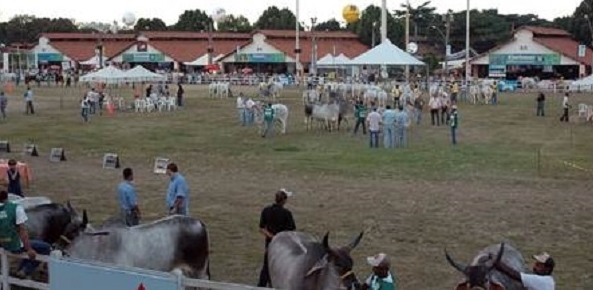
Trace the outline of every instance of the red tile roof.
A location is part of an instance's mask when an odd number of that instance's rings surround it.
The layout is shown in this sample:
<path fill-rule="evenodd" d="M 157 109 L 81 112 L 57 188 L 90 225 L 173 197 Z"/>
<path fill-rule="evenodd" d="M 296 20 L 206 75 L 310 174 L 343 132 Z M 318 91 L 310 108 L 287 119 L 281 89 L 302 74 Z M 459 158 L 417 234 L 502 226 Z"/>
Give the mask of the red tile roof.
<path fill-rule="evenodd" d="M 50 42 L 50 45 L 67 56 L 75 61 L 84 61 L 89 59 L 95 56 L 95 49 L 98 42 L 96 41 L 78 41 L 72 40 L 70 41 L 60 41 Z M 105 56 L 112 57 L 118 54 L 136 42 L 131 40 L 129 41 L 103 41 Z"/>
<path fill-rule="evenodd" d="M 586 50 L 585 57 L 582 58 L 578 57 L 578 47 L 580 44 L 576 41 L 569 37 L 534 37 L 533 40 L 538 43 L 565 56 L 570 58 L 582 64 L 586 65 L 590 65 L 593 61 L 593 50 L 587 46 Z"/>
<path fill-rule="evenodd" d="M 359 39 L 358 35 L 351 32 L 345 31 L 314 31 L 314 33 L 307 31 L 301 31 L 299 34 L 299 38 L 311 38 L 313 34 L 318 38 L 339 39 Z M 253 33 L 260 33 L 264 35 L 269 39 L 276 38 L 290 38 L 295 39 L 296 35 L 296 31 L 292 30 L 260 30 Z"/>
<path fill-rule="evenodd" d="M 208 40 L 209 36 L 209 32 L 185 32 L 181 31 L 177 32 L 173 31 L 153 31 L 149 32 L 140 32 L 139 34 L 143 35 L 152 40 Z M 212 32 L 212 40 L 222 39 L 233 40 L 249 40 L 253 37 L 248 33 L 239 33 L 217 32 Z"/>
<path fill-rule="evenodd" d="M 349 58 L 353 58 L 367 51 L 370 48 L 363 44 L 357 39 L 345 39 L 341 40 L 337 39 L 333 40 L 327 39 L 316 40 L 318 45 L 317 54 L 319 59 L 329 53 L 333 54 L 335 46 L 336 56 L 342 53 Z M 295 40 L 293 39 L 266 39 L 266 42 L 283 52 L 287 55 L 294 58 Z M 301 53 L 300 56 L 300 61 L 306 63 L 311 61 L 312 47 L 310 38 L 300 42 Z"/>
<path fill-rule="evenodd" d="M 518 29 L 519 30 L 523 29 L 531 31 L 534 35 L 534 37 L 557 36 L 564 36 L 571 37 L 570 33 L 562 29 L 547 27 L 527 26 L 523 26 Z"/>
<path fill-rule="evenodd" d="M 176 60 L 182 62 L 191 62 L 206 54 L 207 54 L 208 44 L 208 40 L 196 41 L 168 41 L 161 40 L 157 41 L 150 41 L 147 43 L 156 49 Z M 223 54 L 225 55 L 231 53 L 236 50 L 237 46 L 242 46 L 249 42 L 249 40 L 215 40 L 212 44 L 214 50 L 213 57 Z"/>
<path fill-rule="evenodd" d="M 50 41 L 55 40 L 53 41 L 66 40 L 98 40 L 99 38 L 103 39 L 122 40 L 136 40 L 136 34 L 122 34 L 100 33 L 42 33 L 39 37 L 44 37 L 49 39 Z"/>

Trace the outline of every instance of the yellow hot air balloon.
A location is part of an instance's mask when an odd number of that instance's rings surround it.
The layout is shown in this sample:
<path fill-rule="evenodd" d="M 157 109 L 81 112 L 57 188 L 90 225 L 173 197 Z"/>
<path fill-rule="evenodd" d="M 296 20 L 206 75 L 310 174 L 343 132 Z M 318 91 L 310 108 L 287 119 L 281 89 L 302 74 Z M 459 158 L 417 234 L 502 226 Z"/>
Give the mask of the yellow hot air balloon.
<path fill-rule="evenodd" d="M 348 5 L 343 8 L 343 19 L 349 24 L 354 23 L 358 21 L 360 17 L 360 11 L 357 6 L 353 5 Z"/>

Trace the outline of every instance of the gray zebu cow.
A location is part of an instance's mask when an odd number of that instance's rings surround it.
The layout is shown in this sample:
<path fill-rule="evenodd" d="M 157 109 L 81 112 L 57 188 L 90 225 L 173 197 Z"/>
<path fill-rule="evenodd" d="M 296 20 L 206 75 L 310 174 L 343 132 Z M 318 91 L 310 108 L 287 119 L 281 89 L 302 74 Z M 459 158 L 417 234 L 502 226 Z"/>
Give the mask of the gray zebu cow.
<path fill-rule="evenodd" d="M 49 198 L 41 196 L 37 197 L 23 197 L 13 194 L 9 193 L 8 196 L 8 200 L 12 202 L 16 203 L 22 206 L 25 210 L 29 208 L 36 207 L 34 206 L 45 204 L 49 204 L 53 202 L 49 199 Z"/>
<path fill-rule="evenodd" d="M 519 272 L 526 272 L 524 260 L 520 252 L 513 247 L 503 243 L 500 245 L 492 245 L 480 251 L 474 258 L 469 265 L 463 265 L 454 261 L 445 250 L 445 254 L 448 262 L 456 269 L 465 275 L 465 280 L 457 285 L 456 290 L 482 290 L 486 289 L 491 290 L 522 290 L 524 289 L 521 283 L 514 280 L 494 268 L 496 261 L 500 261 Z"/>
<path fill-rule="evenodd" d="M 210 279 L 209 260 L 209 239 L 206 227 L 202 222 L 190 217 L 174 215 L 146 224 L 131 227 L 127 227 L 121 223 L 111 223 L 109 227 L 103 228 L 98 232 L 80 236 L 64 249 L 65 254 L 73 258 L 114 264 L 124 266 L 167 272 L 181 273 L 190 278 Z"/>
<path fill-rule="evenodd" d="M 28 219 L 26 223 L 28 231 L 30 237 L 35 239 L 42 240 L 51 245 L 61 242 L 69 242 L 81 232 L 85 231 L 89 225 L 86 212 L 84 209 L 82 217 L 76 212 L 68 201 L 65 205 L 54 203 L 36 205 L 25 209 Z"/>
<path fill-rule="evenodd" d="M 353 261 L 349 253 L 358 245 L 363 235 L 362 231 L 350 245 L 335 249 L 330 247 L 328 243 L 328 233 L 326 233 L 321 243 L 311 235 L 306 233 L 290 231 L 277 234 L 270 243 L 268 250 L 269 271 L 272 287 L 278 289 L 304 290 L 315 289 L 355 289 L 359 288 L 359 283 L 353 271 Z"/>

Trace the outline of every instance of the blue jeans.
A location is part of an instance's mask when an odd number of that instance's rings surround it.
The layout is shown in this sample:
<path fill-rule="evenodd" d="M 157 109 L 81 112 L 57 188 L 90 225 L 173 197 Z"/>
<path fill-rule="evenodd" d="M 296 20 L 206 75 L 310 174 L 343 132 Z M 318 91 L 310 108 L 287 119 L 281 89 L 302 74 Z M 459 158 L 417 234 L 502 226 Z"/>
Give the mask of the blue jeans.
<path fill-rule="evenodd" d="M 251 110 L 247 109 L 246 112 L 246 117 L 247 125 L 251 126 L 252 124 L 253 126 L 254 118 L 254 114 L 253 109 Z"/>
<path fill-rule="evenodd" d="M 82 116 L 85 122 L 88 122 L 89 108 L 82 108 L 81 112 L 81 116 Z"/>
<path fill-rule="evenodd" d="M 385 148 L 394 148 L 395 144 L 395 133 L 394 126 L 392 125 L 385 125 L 384 128 L 384 136 L 383 134 L 384 140 L 384 144 Z"/>
<path fill-rule="evenodd" d="M 378 148 L 379 138 L 379 131 L 369 131 L 370 135 L 370 147 L 373 148 Z"/>
<path fill-rule="evenodd" d="M 40 263 L 39 261 L 27 259 L 23 259 L 18 267 L 18 271 L 22 271 L 27 276 L 32 274 L 36 269 Z M 51 251 L 51 246 L 47 243 L 43 241 L 37 240 L 30 240 L 30 244 L 33 249 L 37 254 L 42 255 L 49 255 Z M 27 252 L 23 249 L 18 250 L 12 253 L 19 254 Z"/>
<path fill-rule="evenodd" d="M 456 129 L 455 127 L 451 127 L 451 140 L 453 145 L 456 145 L 457 144 L 456 135 Z"/>
<path fill-rule="evenodd" d="M 396 127 L 396 131 L 395 144 L 396 147 L 402 147 L 400 148 L 406 147 L 407 139 L 406 133 L 407 135 L 406 128 L 402 126 L 400 127 Z"/>
<path fill-rule="evenodd" d="M 497 93 L 494 93 L 492 96 L 492 105 L 497 105 L 498 101 L 497 103 Z"/>
<path fill-rule="evenodd" d="M 96 103 L 94 102 L 89 102 L 90 106 L 90 108 L 89 113 L 91 114 L 95 114 L 96 110 Z"/>
<path fill-rule="evenodd" d="M 422 110 L 417 108 L 416 107 L 415 113 L 416 111 L 416 124 L 419 125 L 420 125 L 422 118 Z"/>
<path fill-rule="evenodd" d="M 242 108 L 239 108 L 237 109 L 239 121 L 244 127 L 247 123 L 247 119 L 246 110 Z"/>

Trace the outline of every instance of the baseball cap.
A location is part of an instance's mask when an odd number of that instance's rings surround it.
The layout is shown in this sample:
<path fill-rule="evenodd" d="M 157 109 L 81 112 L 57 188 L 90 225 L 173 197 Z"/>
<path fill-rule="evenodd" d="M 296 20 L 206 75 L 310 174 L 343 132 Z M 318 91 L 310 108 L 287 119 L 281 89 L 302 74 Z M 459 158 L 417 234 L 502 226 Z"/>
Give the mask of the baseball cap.
<path fill-rule="evenodd" d="M 289 191 L 288 191 L 284 188 L 282 188 L 278 191 L 285 193 L 287 197 L 291 197 L 293 194 L 293 192 Z"/>
<path fill-rule="evenodd" d="M 367 263 L 372 266 L 374 267 L 385 266 L 390 266 L 390 261 L 388 256 L 384 253 L 380 253 L 376 255 L 375 256 L 367 257 Z"/>
<path fill-rule="evenodd" d="M 555 263 L 551 256 L 547 253 L 545 252 L 538 255 L 533 255 L 534 260 L 547 266 L 548 267 L 552 267 L 552 269 L 555 265 Z"/>
<path fill-rule="evenodd" d="M 457 109 L 457 105 L 452 105 L 451 109 L 452 108 L 453 109 Z"/>

